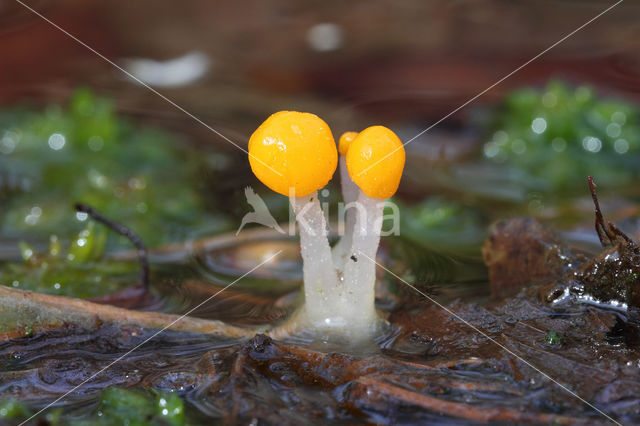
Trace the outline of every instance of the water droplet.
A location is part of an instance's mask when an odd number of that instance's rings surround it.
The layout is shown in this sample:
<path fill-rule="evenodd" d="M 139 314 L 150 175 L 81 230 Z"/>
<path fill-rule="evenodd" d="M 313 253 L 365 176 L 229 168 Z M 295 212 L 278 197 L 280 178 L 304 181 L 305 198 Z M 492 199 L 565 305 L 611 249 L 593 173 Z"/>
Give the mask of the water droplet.
<path fill-rule="evenodd" d="M 29 215 L 25 216 L 25 223 L 32 226 L 37 224 L 42 214 L 42 210 L 39 206 L 35 206 L 30 209 Z"/>
<path fill-rule="evenodd" d="M 6 132 L 2 139 L 0 139 L 0 153 L 7 155 L 12 153 L 16 146 L 17 140 L 18 139 L 12 136 L 16 134 L 12 132 Z"/>
<path fill-rule="evenodd" d="M 492 142 L 487 142 L 484 146 L 483 151 L 484 149 L 484 155 L 488 158 L 492 158 L 496 156 L 499 152 L 499 148 L 495 142 L 491 141 Z"/>
<path fill-rule="evenodd" d="M 526 151 L 526 143 L 521 139 L 515 139 L 511 144 L 511 148 L 514 153 L 520 155 L 525 153 Z"/>
<path fill-rule="evenodd" d="M 90 169 L 88 173 L 88 179 L 92 186 L 96 188 L 104 188 L 107 184 L 107 178 L 95 169 Z"/>
<path fill-rule="evenodd" d="M 619 124 L 615 123 L 609 123 L 606 128 L 606 132 L 609 137 L 615 138 L 621 135 L 621 127 Z"/>
<path fill-rule="evenodd" d="M 135 177 L 134 177 L 130 179 L 129 178 L 128 185 L 131 189 L 142 190 L 146 188 L 146 183 L 143 179 Z"/>
<path fill-rule="evenodd" d="M 91 136 L 88 141 L 88 145 L 89 149 L 95 152 L 99 151 L 103 148 L 104 144 L 102 137 L 98 136 Z"/>
<path fill-rule="evenodd" d="M 565 140 L 563 138 L 557 137 L 552 140 L 552 149 L 557 152 L 561 152 L 565 151 L 567 145 Z"/>
<path fill-rule="evenodd" d="M 544 118 L 540 117 L 536 117 L 532 122 L 532 123 L 531 127 L 534 133 L 538 134 L 542 134 L 547 128 L 547 122 Z"/>
<path fill-rule="evenodd" d="M 596 137 L 590 136 L 588 136 L 583 139 L 582 144 L 584 149 L 590 152 L 595 153 L 599 152 L 600 151 L 602 147 L 602 143 L 600 139 Z"/>
<path fill-rule="evenodd" d="M 508 141 L 509 137 L 507 133 L 503 130 L 499 130 L 495 132 L 493 136 L 493 140 L 500 146 L 504 146 Z"/>
<path fill-rule="evenodd" d="M 592 96 L 592 92 L 588 87 L 584 86 L 579 86 L 575 91 L 575 97 L 578 102 L 583 103 L 584 103 L 590 100 Z"/>
<path fill-rule="evenodd" d="M 548 108 L 552 108 L 556 106 L 557 104 L 557 96 L 552 92 L 547 92 L 543 95 L 542 100 L 542 102 L 544 106 Z"/>
<path fill-rule="evenodd" d="M 620 125 L 624 125 L 626 122 L 626 114 L 620 111 L 617 111 L 613 113 L 611 117 L 611 121 Z"/>
<path fill-rule="evenodd" d="M 617 139 L 614 143 L 614 149 L 617 153 L 621 154 L 625 154 L 629 149 L 629 144 L 626 140 L 621 138 L 622 139 Z"/>
<path fill-rule="evenodd" d="M 48 142 L 48 144 L 51 149 L 56 150 L 61 150 L 65 145 L 66 141 L 65 136 L 59 133 L 54 133 L 49 137 Z"/>

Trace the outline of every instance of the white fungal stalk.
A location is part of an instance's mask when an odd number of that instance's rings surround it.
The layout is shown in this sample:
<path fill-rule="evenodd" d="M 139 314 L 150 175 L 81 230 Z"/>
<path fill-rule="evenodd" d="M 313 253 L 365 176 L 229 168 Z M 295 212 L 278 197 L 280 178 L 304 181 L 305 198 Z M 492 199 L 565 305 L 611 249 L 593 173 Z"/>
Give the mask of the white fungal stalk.
<path fill-rule="evenodd" d="M 327 229 L 324 215 L 317 197 L 317 191 L 303 197 L 290 196 L 290 200 L 298 225 L 300 240 L 301 254 L 303 261 L 303 271 L 305 302 L 305 312 L 308 320 L 315 325 L 333 327 L 342 323 L 340 312 L 344 300 L 343 285 L 339 283 L 333 262 L 330 248 L 327 237 Z"/>
<path fill-rule="evenodd" d="M 340 211 L 340 214 L 346 213 L 346 218 L 344 226 L 338 228 L 343 234 L 332 250 L 334 266 L 340 275 L 344 272 L 344 267 L 351 253 L 351 249 L 354 229 L 356 224 L 357 208 L 356 203 L 360 190 L 350 177 L 347 169 L 345 156 L 340 156 L 339 165 L 340 169 L 341 187 L 344 205 L 344 209 Z M 340 220 L 343 220 L 341 215 Z"/>
<path fill-rule="evenodd" d="M 344 266 L 344 281 L 348 289 L 346 293 L 347 299 L 347 304 L 351 310 L 358 313 L 358 321 L 364 324 L 374 324 L 377 320 L 377 315 L 375 309 L 376 256 L 380 240 L 384 204 L 383 200 L 370 197 L 361 191 L 356 203 L 357 207 L 356 223 L 353 232 L 350 254 Z"/>

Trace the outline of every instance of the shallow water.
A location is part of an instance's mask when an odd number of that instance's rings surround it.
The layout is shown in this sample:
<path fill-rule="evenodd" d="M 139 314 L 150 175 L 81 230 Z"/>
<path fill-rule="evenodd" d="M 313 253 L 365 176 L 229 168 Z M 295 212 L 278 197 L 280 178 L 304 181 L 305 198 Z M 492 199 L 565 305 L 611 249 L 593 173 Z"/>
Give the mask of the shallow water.
<path fill-rule="evenodd" d="M 107 4 L 43 0 L 32 4 L 121 65 L 138 56 L 164 60 L 195 52 L 209 59 L 208 75 L 188 85 L 165 89 L 169 97 L 244 147 L 250 131 L 270 113 L 287 107 L 318 112 L 338 133 L 380 123 L 391 126 L 407 141 L 602 10 L 607 5 L 594 1 L 471 2 L 410 2 L 392 9 L 384 2 L 343 4 L 329 1 L 311 6 L 288 2 L 268 11 L 256 1 L 242 6 L 193 2 L 189 6 L 119 1 Z M 161 228 L 175 244 L 186 242 L 188 247 L 169 246 L 151 253 L 153 297 L 140 302 L 138 309 L 185 314 L 278 249 L 283 256 L 241 280 L 190 314 L 250 327 L 280 323 L 298 307 L 301 266 L 295 241 L 264 237 L 253 243 L 232 238 L 214 238 L 200 248 L 195 241 L 232 229 L 248 209 L 241 188 L 258 186 L 248 167 L 245 154 L 114 71 L 15 3 L 0 8 L 0 57 L 5 59 L 0 75 L 1 102 L 27 101 L 37 105 L 63 102 L 72 88 L 84 84 L 116 99 L 118 110 L 139 121 L 175 131 L 180 145 L 195 147 L 207 160 L 207 167 L 191 182 L 219 218 L 203 227 Z M 593 229 L 592 205 L 585 190 L 562 195 L 543 193 L 540 181 L 473 160 L 486 142 L 481 122 L 509 89 L 525 85 L 542 86 L 551 76 L 595 85 L 604 93 L 640 100 L 638 50 L 633 37 L 640 8 L 629 2 L 497 87 L 408 146 L 407 168 L 399 197 L 408 208 L 437 194 L 483 214 L 478 226 L 440 229 L 441 223 L 409 242 L 388 239 L 378 260 L 445 305 L 456 307 L 473 318 L 495 305 L 479 253 L 486 225 L 495 219 L 532 214 L 562 229 L 562 235 L 583 253 L 600 251 Z M 273 364 L 263 369 L 253 345 L 198 336 L 164 333 L 96 381 L 81 388 L 77 397 L 65 399 L 70 414 L 82 417 L 95 408 L 98 390 L 110 384 L 177 389 L 197 416 L 238 421 L 232 414 L 243 409 L 273 423 L 301 423 L 309 417 L 385 423 L 460 423 L 434 413 L 438 410 L 388 402 L 371 387 L 352 381 L 319 387 L 299 376 L 292 365 L 275 356 Z M 105 329 L 96 334 L 44 335 L 0 346 L 0 397 L 15 395 L 40 405 L 50 401 L 147 337 L 149 331 Z M 304 335 L 285 340 L 307 349 L 355 354 L 382 366 L 386 360 L 426 363 L 454 360 L 479 348 L 478 336 L 467 336 L 404 286 L 382 273 L 379 278 L 378 307 L 401 323 L 411 323 L 416 332 L 405 337 L 398 327 L 390 327 L 374 342 L 357 348 L 315 341 Z M 559 413 L 584 414 L 586 409 L 562 398 L 542 379 L 519 365 L 509 371 L 496 346 L 478 351 L 486 362 L 436 367 L 436 371 L 402 370 L 395 379 L 405 385 L 416 377 L 428 378 L 413 389 L 491 408 L 508 399 L 507 406 Z M 617 361 L 596 372 L 583 366 L 591 361 L 544 344 L 539 331 L 584 319 L 584 311 L 539 312 L 531 306 L 509 308 L 514 312 L 485 314 L 479 324 L 506 333 L 498 335 L 528 357 L 563 366 L 597 378 L 614 369 L 632 370 L 636 364 L 621 331 L 611 338 L 618 346 L 602 343 L 599 335 L 586 347 L 569 345 L 568 352 L 594 350 L 593 359 L 611 358 Z M 624 212 L 640 199 L 639 186 L 606 187 L 602 208 L 621 215 L 612 219 L 632 236 L 640 236 L 637 210 Z M 605 383 L 603 394 L 590 394 L 602 405 L 632 417 L 638 389 L 631 383 Z M 13 235 L 0 237 L 0 260 L 19 260 L 18 241 L 26 238 L 38 251 L 46 250 L 47 235 Z M 322 51 L 310 41 L 311 29 L 326 22 L 336 25 L 343 35 L 336 50 Z M 236 387 L 223 383 L 219 369 L 232 371 L 232 355 L 243 351 L 251 360 Z M 287 220 L 286 200 L 266 199 L 278 220 Z M 128 242 L 118 241 L 110 255 L 121 259 Z M 517 317 L 536 311 L 540 317 L 519 326 Z M 596 310 L 596 320 L 608 325 L 613 313 Z M 11 186 L 0 169 L 0 190 Z M 219 360 L 205 361 L 208 351 L 218 352 Z M 397 318 L 404 309 L 418 319 Z M 590 391 L 589 384 L 577 382 L 578 391 Z M 248 401 L 246 406 L 233 407 L 233 399 Z M 298 404 L 300 412 L 286 412 Z"/>

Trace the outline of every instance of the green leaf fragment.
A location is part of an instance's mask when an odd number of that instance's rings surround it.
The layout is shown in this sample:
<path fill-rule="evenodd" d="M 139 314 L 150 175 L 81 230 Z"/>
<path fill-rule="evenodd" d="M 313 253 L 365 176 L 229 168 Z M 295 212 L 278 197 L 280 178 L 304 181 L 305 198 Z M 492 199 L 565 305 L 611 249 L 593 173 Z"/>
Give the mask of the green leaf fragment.
<path fill-rule="evenodd" d="M 559 345 L 563 343 L 563 340 L 561 335 L 554 331 L 549 331 L 545 337 L 545 340 L 547 344 L 552 345 Z"/>

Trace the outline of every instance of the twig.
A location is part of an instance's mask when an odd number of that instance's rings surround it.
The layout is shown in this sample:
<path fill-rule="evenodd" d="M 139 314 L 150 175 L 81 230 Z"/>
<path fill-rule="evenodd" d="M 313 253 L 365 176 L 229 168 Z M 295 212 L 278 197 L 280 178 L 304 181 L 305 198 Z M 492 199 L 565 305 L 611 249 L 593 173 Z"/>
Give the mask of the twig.
<path fill-rule="evenodd" d="M 579 423 L 583 423 L 586 419 L 553 414 L 537 413 L 502 407 L 491 408 L 478 405 L 446 400 L 422 394 L 369 377 L 361 377 L 355 381 L 362 385 L 368 390 L 374 390 L 384 395 L 411 405 L 417 406 L 436 413 L 477 422 L 487 423 L 494 422 L 519 423 L 562 424 L 562 425 Z"/>
<path fill-rule="evenodd" d="M 256 333 L 250 329 L 228 325 L 220 321 L 202 319 L 189 316 L 137 311 L 106 305 L 99 304 L 73 298 L 31 292 L 0 286 L 0 310 L 5 318 L 24 318 L 29 315 L 29 322 L 37 332 L 43 330 L 68 328 L 71 324 L 83 330 L 93 330 L 106 323 L 112 323 L 118 326 L 127 325 L 137 326 L 151 329 L 172 330 L 190 333 L 201 333 L 234 339 L 241 339 L 253 337 Z M 0 333 L 0 344 L 14 337 L 12 333 Z M 20 331 L 24 336 L 24 331 L 21 327 Z"/>
<path fill-rule="evenodd" d="M 136 247 L 139 260 L 141 266 L 140 279 L 140 283 L 147 291 L 149 288 L 149 272 L 148 251 L 140 237 L 131 230 L 125 226 L 117 223 L 107 218 L 91 206 L 81 203 L 76 203 L 75 206 L 76 211 L 88 214 L 92 218 L 97 221 L 102 223 L 117 233 L 126 237 L 130 240 L 132 244 Z"/>
<path fill-rule="evenodd" d="M 605 221 L 600 208 L 595 188 L 595 184 L 592 176 L 588 176 L 588 182 L 591 194 L 595 207 L 595 228 L 600 241 L 603 247 L 613 246 L 617 243 L 634 243 L 631 239 L 621 231 L 613 223 Z"/>

